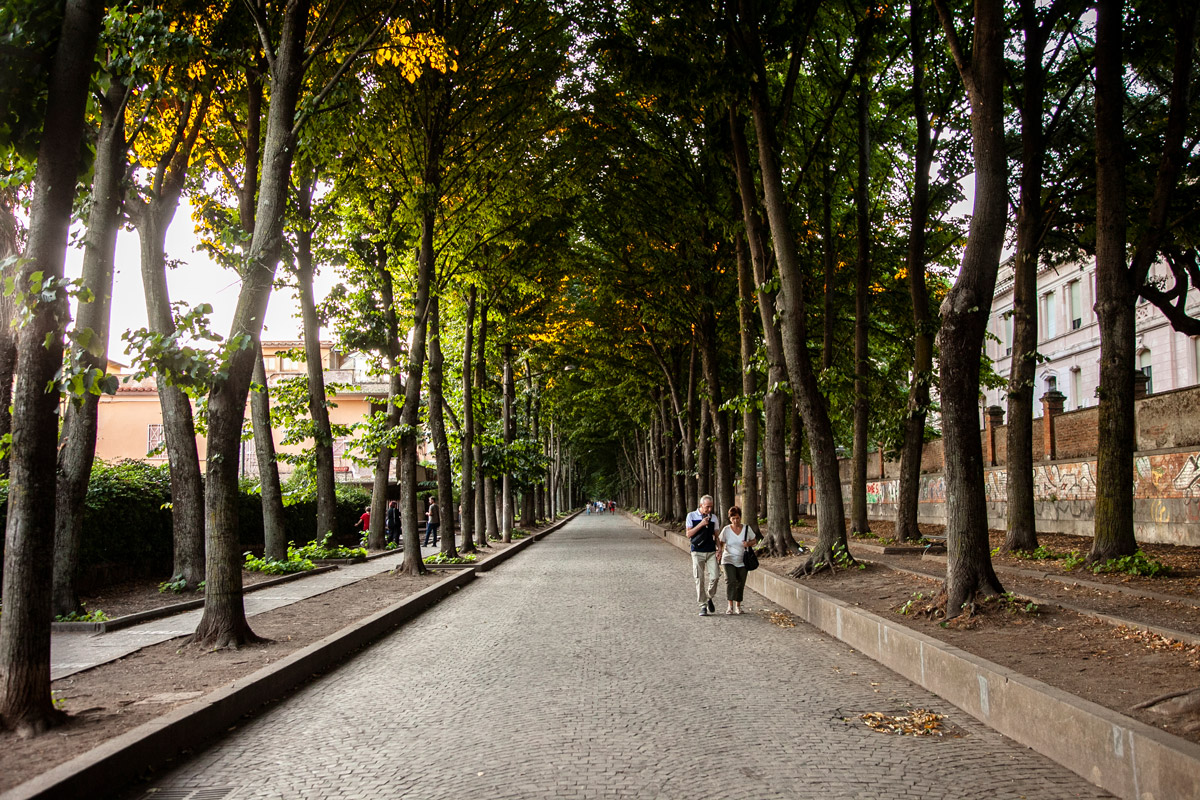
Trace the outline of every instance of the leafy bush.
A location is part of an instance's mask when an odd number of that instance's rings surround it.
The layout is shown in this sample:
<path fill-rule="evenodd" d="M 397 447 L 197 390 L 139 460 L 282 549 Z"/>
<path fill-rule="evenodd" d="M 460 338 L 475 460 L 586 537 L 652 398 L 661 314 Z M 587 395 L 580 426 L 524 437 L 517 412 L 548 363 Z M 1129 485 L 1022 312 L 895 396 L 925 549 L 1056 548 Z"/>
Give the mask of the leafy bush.
<path fill-rule="evenodd" d="M 86 611 L 81 612 L 77 611 L 70 612 L 69 614 L 56 616 L 55 620 L 59 622 L 86 622 L 90 623 L 99 622 L 104 622 L 110 619 L 104 611 L 97 609 L 92 611 Z"/>
<path fill-rule="evenodd" d="M 259 572 L 266 574 L 287 574 L 312 570 L 317 567 L 310 559 L 298 557 L 293 546 L 289 544 L 287 559 L 281 561 L 255 557 L 252 552 L 246 552 L 243 568 L 249 571 Z"/>
<path fill-rule="evenodd" d="M 424 563 L 431 565 L 446 564 L 465 564 L 474 563 L 477 559 L 476 554 L 462 554 L 456 557 L 446 557 L 444 553 L 439 552 L 423 558 Z"/>
<path fill-rule="evenodd" d="M 1107 573 L 1122 573 L 1132 575 L 1151 577 L 1164 577 L 1170 574 L 1170 568 L 1162 562 L 1148 558 L 1140 549 L 1132 555 L 1111 559 L 1093 564 L 1091 568 L 1094 574 Z"/>
<path fill-rule="evenodd" d="M 294 553 L 297 558 L 310 559 L 339 559 L 363 557 L 367 555 L 366 549 L 361 547 L 349 547 L 333 544 L 331 532 L 325 536 L 320 542 L 313 540 L 300 547 L 296 547 L 290 541 L 288 547 L 289 559 Z"/>

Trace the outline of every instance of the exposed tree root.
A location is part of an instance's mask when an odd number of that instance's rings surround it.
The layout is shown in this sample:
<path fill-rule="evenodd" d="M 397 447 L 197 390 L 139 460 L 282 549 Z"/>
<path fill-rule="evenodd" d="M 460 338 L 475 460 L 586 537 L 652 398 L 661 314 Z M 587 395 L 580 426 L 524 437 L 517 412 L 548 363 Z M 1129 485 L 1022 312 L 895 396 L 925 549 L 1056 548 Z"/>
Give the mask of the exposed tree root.
<path fill-rule="evenodd" d="M 796 578 L 810 577 L 827 568 L 832 573 L 836 573 L 837 567 L 850 568 L 858 565 L 857 561 L 851 556 L 843 543 L 835 542 L 829 545 L 818 544 L 811 552 L 804 564 L 792 571 L 789 575 Z"/>
<path fill-rule="evenodd" d="M 1161 695 L 1133 706 L 1136 709 L 1145 710 L 1175 719 L 1185 731 L 1193 731 L 1200 730 L 1200 687 Z"/>
<path fill-rule="evenodd" d="M 243 622 L 232 629 L 223 626 L 217 630 L 203 631 L 199 628 L 192 636 L 185 640 L 184 645 L 197 647 L 207 651 L 228 650 L 237 650 L 246 645 L 265 643 L 271 640 L 256 635 L 249 627 L 247 623 Z"/>
<path fill-rule="evenodd" d="M 29 739 L 41 735 L 62 724 L 67 720 L 68 716 L 65 712 L 51 706 L 17 716 L 5 716 L 0 721 L 9 728 L 21 739 Z"/>

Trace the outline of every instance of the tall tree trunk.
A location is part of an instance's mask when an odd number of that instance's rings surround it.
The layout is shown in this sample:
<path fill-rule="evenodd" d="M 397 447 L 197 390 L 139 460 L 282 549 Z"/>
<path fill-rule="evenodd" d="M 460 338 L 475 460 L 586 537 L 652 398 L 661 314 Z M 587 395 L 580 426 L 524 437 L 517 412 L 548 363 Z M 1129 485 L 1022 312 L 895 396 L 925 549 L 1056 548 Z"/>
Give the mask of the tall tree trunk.
<path fill-rule="evenodd" d="M 472 351 L 474 336 L 474 321 L 477 298 L 477 289 L 473 284 L 469 289 L 467 302 L 462 369 L 463 415 L 460 495 L 462 530 L 462 552 L 467 553 L 476 552 L 475 539 L 476 524 L 475 515 L 476 478 L 474 457 L 475 423 L 472 369 L 473 365 Z"/>
<path fill-rule="evenodd" d="M 858 174 L 855 189 L 857 255 L 856 264 L 855 319 L 855 357 L 851 524 L 852 530 L 859 533 L 869 531 L 867 499 L 866 492 L 870 402 L 869 351 L 870 225 L 868 191 L 870 168 L 869 110 L 869 80 L 866 74 L 860 76 L 860 86 L 857 103 L 858 143 Z M 870 22 L 864 24 L 864 40 L 869 42 Z"/>
<path fill-rule="evenodd" d="M 288 537 L 285 525 L 283 500 L 275 449 L 266 370 L 260 341 L 256 339 L 254 345 L 257 356 L 254 363 L 253 383 L 257 385 L 250 392 L 251 418 L 258 469 L 264 538 L 264 559 L 284 562 L 287 558 L 287 547 Z"/>
<path fill-rule="evenodd" d="M 241 563 L 237 526 L 238 471 L 237 457 L 255 354 L 249 347 L 231 354 L 225 378 L 215 383 L 209 395 L 209 426 L 205 488 L 206 587 L 204 613 L 191 642 L 207 649 L 231 647 L 258 640 L 246 621 L 242 592 Z M 271 68 L 271 94 L 261 180 L 256 208 L 256 220 L 229 339 L 248 337 L 252 343 L 259 335 L 282 247 L 282 237 L 296 136 L 292 127 L 304 73 L 304 40 L 309 8 L 309 0 L 298 0 L 286 6 L 277 52 Z"/>
<path fill-rule="evenodd" d="M 494 511 L 494 490 L 490 476 L 485 476 L 483 465 L 483 445 L 481 433 L 482 423 L 476 419 L 474 437 L 474 458 L 476 474 L 476 525 L 480 547 L 490 547 L 488 539 L 496 537 L 498 532 Z M 488 305 L 484 304 L 480 312 L 479 341 L 474 373 L 474 395 L 482 402 L 486 378 L 486 347 L 488 327 Z"/>
<path fill-rule="evenodd" d="M 395 303 L 393 277 L 388 265 L 388 245 L 381 241 L 377 246 L 375 263 L 377 283 L 384 315 L 389 383 L 385 423 L 388 431 L 395 431 L 401 422 L 406 387 L 401 375 L 400 359 L 401 355 L 399 325 Z M 367 548 L 375 550 L 385 549 L 385 528 L 391 465 L 399 449 L 403 469 L 403 446 L 396 448 L 384 446 L 377 455 L 373 478 Z M 406 537 L 409 523 L 402 510 L 402 537 Z"/>
<path fill-rule="evenodd" d="M 838 462 L 826 401 L 821 393 L 808 349 L 803 280 L 796 252 L 795 238 L 784 190 L 771 109 L 763 77 L 751 84 L 752 107 L 758 144 L 758 159 L 771 235 L 781 279 L 779 306 L 784 351 L 792 390 L 797 398 L 807 435 L 816 478 L 818 529 L 818 540 L 805 564 L 798 569 L 797 573 L 811 573 L 821 568 L 852 561 L 846 546 L 845 518 Z M 755 63 L 761 65 L 761 53 L 756 53 Z"/>
<path fill-rule="evenodd" d="M 502 417 L 503 441 L 506 452 L 513 442 L 513 410 L 514 392 L 512 358 L 512 345 L 510 341 L 506 341 L 503 348 L 502 397 Z M 511 542 L 513 522 L 513 487 L 511 474 L 506 471 L 501 475 L 502 507 L 501 517 L 501 538 L 504 543 Z"/>
<path fill-rule="evenodd" d="M 82 284 L 94 294 L 91 302 L 79 304 L 76 331 L 91 331 L 93 335 L 87 347 L 72 345 L 70 357 L 79 369 L 87 372 L 89 388 L 106 374 L 109 337 L 115 248 L 123 194 L 121 186 L 127 150 L 124 131 L 124 104 L 128 89 L 114 82 L 101 100 L 101 125 L 96 147 L 91 209 L 89 214 L 82 270 Z M 56 500 L 52 597 L 52 613 L 57 616 L 83 611 L 76 589 L 83 526 L 83 512 L 95 451 L 99 394 L 90 390 L 68 402 L 59 443 L 58 462 L 59 484 Z"/>
<path fill-rule="evenodd" d="M 1022 166 L 1019 207 L 1017 214 L 1017 247 L 1014 255 L 1013 330 L 1007 400 L 1006 497 L 1008 527 L 1003 549 L 1032 551 L 1038 547 L 1035 521 L 1032 447 L 1034 390 L 1037 352 L 1037 266 L 1042 223 L 1042 176 L 1044 161 L 1044 114 L 1045 76 L 1043 62 L 1046 39 L 1039 25 L 1034 0 L 1021 0 L 1025 44 L 1024 49 L 1023 94 L 1020 106 L 1021 122 Z"/>
<path fill-rule="evenodd" d="M 443 410 L 443 355 L 440 342 L 440 298 L 434 293 L 429 299 L 429 383 L 428 418 L 436 462 L 437 488 L 437 500 L 440 516 L 441 554 L 447 558 L 457 558 L 452 466 Z"/>
<path fill-rule="evenodd" d="M 743 417 L 742 481 L 743 491 L 742 511 L 744 523 L 752 526 L 756 532 L 759 528 L 758 464 L 759 434 L 759 413 L 757 378 L 754 363 L 757 341 L 757 321 L 754 314 L 754 276 L 745 236 L 738 236 L 736 242 L 736 254 L 738 267 L 740 360 L 742 375 Z"/>
<path fill-rule="evenodd" d="M 50 689 L 50 627 L 51 547 L 55 527 L 56 447 L 58 432 L 58 391 L 47 391 L 61 366 L 67 313 L 66 293 L 56 287 L 54 301 L 37 303 L 18 343 L 17 382 L 13 397 L 14 421 L 3 574 L 3 613 L 0 617 L 0 723 L 24 738 L 42 733 L 64 716 L 53 707 Z M 104 4 L 95 0 L 68 0 L 48 84 L 49 90 L 37 160 L 26 261 L 21 268 L 16 287 L 30 292 L 34 273 L 41 273 L 43 280 L 61 280 L 80 158 L 87 95 Z"/>
<path fill-rule="evenodd" d="M 689 349 L 688 381 L 686 403 L 686 439 L 685 446 L 689 453 L 687 483 L 687 505 L 689 511 L 699 507 L 699 497 L 703 492 L 700 487 L 698 460 L 700 444 L 698 440 L 703 434 L 698 432 L 697 413 L 697 403 L 698 395 L 697 388 L 698 376 L 696 347 L 693 343 Z"/>
<path fill-rule="evenodd" d="M 801 475 L 803 463 L 803 424 L 800 416 L 798 400 L 794 392 L 787 398 L 788 433 L 787 478 L 787 487 L 790 521 L 799 523 L 801 516 L 800 493 L 802 489 L 801 484 Z M 810 513 L 805 498 L 805 513 Z"/>
<path fill-rule="evenodd" d="M 922 0 L 913 0 L 910 5 L 910 18 L 913 71 L 913 101 L 917 136 L 914 157 L 914 182 L 906 263 L 914 323 L 914 332 L 912 380 L 906 408 L 894 537 L 899 541 L 917 541 L 921 536 L 918 523 L 920 472 L 933 369 L 933 341 L 936 323 L 931 317 L 927 287 L 925 246 L 929 209 L 929 181 L 933 154 L 928 111 L 924 93 L 925 45 L 926 33 Z"/>
<path fill-rule="evenodd" d="M 403 566 L 397 571 L 412 574 L 423 574 L 427 572 L 421 557 L 420 542 L 417 531 L 418 519 L 416 468 L 416 450 L 423 368 L 426 354 L 426 341 L 431 289 L 434 267 L 434 227 L 436 223 L 436 204 L 430 198 L 437 196 L 437 187 L 440 183 L 440 166 L 437 150 L 431 150 L 425 172 L 425 182 L 430 191 L 422 216 L 420 251 L 418 255 L 418 276 L 414 318 L 405 384 L 405 395 L 401 418 L 402 425 L 400 474 L 401 510 L 405 550 Z"/>
<path fill-rule="evenodd" d="M 942 305 L 943 326 L 939 334 L 942 370 L 941 394 L 943 407 L 948 557 L 946 588 L 948 617 L 956 616 L 978 593 L 991 594 L 1003 591 L 990 560 L 978 399 L 981 350 L 994 292 L 1007 216 L 1006 160 L 1003 137 L 1003 55 L 1004 33 L 1003 4 L 998 0 L 978 0 L 975 5 L 974 38 L 969 63 L 958 45 L 954 20 L 940 0 L 935 1 L 969 96 L 976 182 L 974 208 L 959 276 Z"/>
<path fill-rule="evenodd" d="M 822 192 L 822 216 L 821 220 L 824 290 L 823 294 L 822 337 L 822 371 L 828 370 L 833 366 L 834 356 L 834 338 L 836 318 L 836 274 L 837 250 L 832 231 L 832 195 L 834 187 L 835 175 L 832 163 L 824 169 Z"/>
<path fill-rule="evenodd" d="M 296 270 L 298 294 L 302 319 L 306 367 L 309 393 L 309 412 L 313 427 L 317 514 L 316 523 L 316 538 L 319 542 L 325 535 L 335 531 L 337 514 L 332 430 L 327 403 L 324 366 L 320 342 L 320 326 L 313 289 L 314 268 L 312 250 L 314 223 L 312 217 L 312 197 L 317 177 L 315 171 L 310 171 L 300 184 L 297 194 L 299 226 L 296 236 Z"/>
<path fill-rule="evenodd" d="M 788 397 L 786 390 L 787 372 L 782 339 L 776 319 L 775 297 L 765 288 L 769 283 L 767 247 L 745 134 L 745 120 L 732 108 L 730 114 L 734 168 L 738 186 L 738 203 L 742 211 L 760 318 L 764 334 L 768 365 L 768 383 L 764 398 L 766 432 L 763 445 L 767 498 L 767 525 L 765 536 L 771 554 L 782 556 L 795 551 L 798 546 L 791 532 L 790 522 L 793 517 L 794 496 L 789 500 L 788 491 L 791 465 L 787 461 L 785 430 L 787 421 Z"/>
<path fill-rule="evenodd" d="M 1097 210 L 1096 214 L 1097 312 L 1101 336 L 1101 356 L 1097 493 L 1093 545 L 1087 561 L 1093 563 L 1137 552 L 1133 526 L 1133 482 L 1132 469 L 1135 440 L 1133 393 L 1135 313 L 1136 296 L 1146 288 L 1150 267 L 1159 256 L 1163 241 L 1171 225 L 1171 200 L 1186 160 L 1185 144 L 1189 130 L 1190 94 L 1198 10 L 1194 2 L 1173 5 L 1175 40 L 1167 119 L 1151 203 L 1128 268 L 1124 268 L 1126 223 L 1122 121 L 1125 96 L 1121 40 L 1122 2 L 1105 0 L 1097 6 L 1096 109 Z"/>
<path fill-rule="evenodd" d="M 205 579 L 205 492 L 201 474 L 191 400 L 181 387 L 173 385 L 168 375 L 159 370 L 156 377 L 171 483 L 174 560 L 171 582 L 181 584 L 184 589 L 196 589 Z M 147 199 L 126 201 L 127 212 L 138 231 L 142 279 L 150 330 L 164 337 L 176 332 L 166 276 L 165 237 L 178 207 L 192 153 L 209 102 L 206 96 L 200 102 L 198 114 L 183 114 L 174 136 L 182 142 L 178 149 L 164 154 L 157 165 L 151 190 Z"/>
<path fill-rule="evenodd" d="M 1097 483 L 1092 558 L 1096 560 L 1133 554 L 1137 548 L 1133 523 L 1133 500 L 1130 488 L 1133 484 L 1134 416 L 1133 393 L 1136 289 L 1126 265 L 1127 217 L 1124 166 L 1123 108 L 1125 99 L 1122 49 L 1123 3 L 1119 0 L 1102 0 L 1097 5 L 1095 62 L 1096 80 L 1095 106 L 1097 191 L 1096 206 L 1096 309 L 1101 339 L 1098 422 Z"/>
<path fill-rule="evenodd" d="M 13 297 L 0 291 L 0 440 L 12 434 L 11 404 L 17 352 L 16 312 Z M 14 212 L 14 198 L 9 190 L 0 189 L 0 263 L 12 256 L 18 255 L 20 251 L 19 223 Z M 0 477 L 7 478 L 9 474 L 9 453 L 6 448 L 0 455 Z M 14 261 L 9 267 L 0 270 L 0 280 L 6 280 L 10 277 L 16 278 L 17 266 Z"/>

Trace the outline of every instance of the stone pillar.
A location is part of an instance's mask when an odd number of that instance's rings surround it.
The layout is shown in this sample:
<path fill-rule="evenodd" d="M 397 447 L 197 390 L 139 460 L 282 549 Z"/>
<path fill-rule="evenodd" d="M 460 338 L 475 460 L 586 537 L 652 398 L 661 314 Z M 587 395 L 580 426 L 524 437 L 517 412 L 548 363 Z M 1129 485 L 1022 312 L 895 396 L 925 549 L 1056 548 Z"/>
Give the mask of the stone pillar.
<path fill-rule="evenodd" d="M 1004 408 L 997 405 L 990 405 L 986 410 L 985 422 L 986 450 L 985 455 L 987 466 L 998 466 L 998 459 L 996 449 L 996 428 L 1003 425 Z"/>
<path fill-rule="evenodd" d="M 1052 390 L 1047 392 L 1042 396 L 1044 432 L 1043 438 L 1044 444 L 1044 460 L 1056 460 L 1056 450 L 1054 418 L 1063 413 L 1066 396 L 1057 390 Z"/>
<path fill-rule="evenodd" d="M 1149 379 L 1141 369 L 1137 369 L 1134 373 L 1134 400 L 1143 398 L 1147 396 L 1147 387 Z"/>

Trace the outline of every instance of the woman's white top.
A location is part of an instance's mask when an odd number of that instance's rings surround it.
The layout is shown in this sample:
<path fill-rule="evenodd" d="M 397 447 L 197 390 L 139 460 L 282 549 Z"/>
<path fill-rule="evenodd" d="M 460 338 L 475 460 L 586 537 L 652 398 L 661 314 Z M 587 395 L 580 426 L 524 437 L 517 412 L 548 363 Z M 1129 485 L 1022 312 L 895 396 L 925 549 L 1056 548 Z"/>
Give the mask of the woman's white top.
<path fill-rule="evenodd" d="M 740 567 L 744 566 L 744 555 L 747 543 L 752 543 L 756 541 L 756 537 L 749 527 L 743 525 L 741 533 L 735 533 L 730 525 L 726 525 L 719 534 L 719 540 L 723 543 L 724 549 L 721 563 Z"/>

